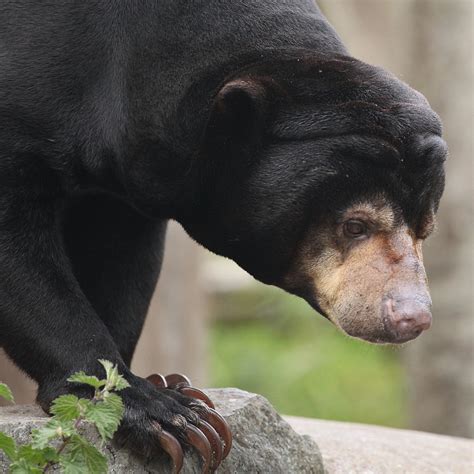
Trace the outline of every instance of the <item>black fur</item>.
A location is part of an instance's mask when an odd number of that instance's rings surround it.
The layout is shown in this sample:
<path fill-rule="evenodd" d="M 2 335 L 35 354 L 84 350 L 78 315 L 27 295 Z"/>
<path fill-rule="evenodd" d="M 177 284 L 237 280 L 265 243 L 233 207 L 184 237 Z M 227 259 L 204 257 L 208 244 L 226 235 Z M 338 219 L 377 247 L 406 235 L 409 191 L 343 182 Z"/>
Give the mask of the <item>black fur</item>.
<path fill-rule="evenodd" d="M 195 422 L 199 404 L 186 406 L 130 373 L 128 368 L 160 267 L 167 219 L 177 219 L 196 240 L 213 251 L 232 258 L 261 281 L 279 285 L 306 228 L 324 215 L 335 214 L 357 196 L 383 191 L 397 205 L 414 230 L 425 212 L 437 206 L 443 188 L 445 148 L 438 119 L 422 96 L 386 72 L 352 58 L 312 0 L 109 1 L 49 2 L 19 0 L 1 3 L 0 52 L 0 343 L 12 359 L 40 385 L 38 399 L 45 409 L 56 395 L 73 389 L 64 381 L 74 370 L 98 371 L 97 358 L 116 361 L 133 386 L 124 392 L 127 411 L 120 438 L 146 451 L 154 445 L 149 420 L 156 419 L 179 437 L 186 422 Z M 304 289 L 286 288 L 303 295 Z"/>

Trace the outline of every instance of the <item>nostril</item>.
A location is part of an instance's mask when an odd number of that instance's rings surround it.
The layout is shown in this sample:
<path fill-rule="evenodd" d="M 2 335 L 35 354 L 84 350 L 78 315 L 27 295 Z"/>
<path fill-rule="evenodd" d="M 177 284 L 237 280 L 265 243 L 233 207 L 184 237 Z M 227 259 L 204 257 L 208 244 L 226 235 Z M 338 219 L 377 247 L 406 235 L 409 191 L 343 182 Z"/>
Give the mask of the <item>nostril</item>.
<path fill-rule="evenodd" d="M 427 311 L 422 311 L 416 315 L 414 319 L 416 328 L 422 330 L 422 331 L 427 330 L 431 327 L 432 319 L 431 313 Z"/>
<path fill-rule="evenodd" d="M 387 299 L 383 305 L 383 314 L 386 327 L 403 339 L 416 337 L 423 331 L 430 329 L 432 319 L 431 314 L 425 307 L 415 300 L 409 300 L 395 301 L 392 299 Z"/>
<path fill-rule="evenodd" d="M 431 314 L 426 311 L 421 311 L 414 313 L 399 313 L 395 312 L 392 320 L 398 332 L 402 333 L 415 332 L 419 332 L 424 331 L 429 329 L 431 325 Z"/>

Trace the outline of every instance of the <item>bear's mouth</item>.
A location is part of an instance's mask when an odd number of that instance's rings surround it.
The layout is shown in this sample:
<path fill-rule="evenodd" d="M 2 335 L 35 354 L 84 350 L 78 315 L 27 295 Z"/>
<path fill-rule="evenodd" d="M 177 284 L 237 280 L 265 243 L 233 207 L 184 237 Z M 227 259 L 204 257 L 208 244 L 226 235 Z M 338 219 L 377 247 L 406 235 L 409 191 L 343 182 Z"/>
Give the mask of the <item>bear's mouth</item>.
<path fill-rule="evenodd" d="M 351 337 L 371 344 L 378 345 L 394 345 L 398 346 L 409 342 L 417 338 L 424 331 L 418 330 L 414 332 L 409 335 L 399 335 L 395 333 L 388 331 L 384 333 L 377 334 L 372 335 L 358 334 L 354 335 L 342 329 L 341 329 L 343 333 Z"/>
<path fill-rule="evenodd" d="M 430 310 L 431 306 L 431 300 L 425 288 L 413 285 L 400 287 L 396 293 L 392 292 L 386 295 L 373 309 L 378 309 L 365 313 L 356 307 L 338 316 L 331 315 L 330 320 L 343 332 L 349 336 L 374 344 L 387 344 L 400 345 L 415 339 L 431 327 L 432 318 Z"/>

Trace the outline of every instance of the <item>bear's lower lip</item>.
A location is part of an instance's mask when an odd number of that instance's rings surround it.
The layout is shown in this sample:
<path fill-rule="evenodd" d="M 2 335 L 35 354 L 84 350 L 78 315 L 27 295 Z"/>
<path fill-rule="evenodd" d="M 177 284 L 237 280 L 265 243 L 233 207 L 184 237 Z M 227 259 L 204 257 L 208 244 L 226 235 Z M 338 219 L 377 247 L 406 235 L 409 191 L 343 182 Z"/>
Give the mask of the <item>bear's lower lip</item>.
<path fill-rule="evenodd" d="M 415 339 L 420 335 L 422 331 L 418 331 L 409 335 L 401 336 L 394 334 L 389 333 L 385 336 L 379 337 L 367 337 L 360 335 L 352 336 L 365 341 L 371 343 L 381 345 L 398 345 L 403 344 Z"/>
<path fill-rule="evenodd" d="M 423 331 L 415 331 L 405 334 L 398 334 L 395 332 L 381 329 L 378 331 L 369 332 L 365 334 L 354 330 L 354 328 L 345 329 L 343 324 L 338 324 L 331 320 L 342 332 L 353 338 L 365 341 L 372 344 L 383 345 L 398 345 L 406 343 L 417 338 Z"/>

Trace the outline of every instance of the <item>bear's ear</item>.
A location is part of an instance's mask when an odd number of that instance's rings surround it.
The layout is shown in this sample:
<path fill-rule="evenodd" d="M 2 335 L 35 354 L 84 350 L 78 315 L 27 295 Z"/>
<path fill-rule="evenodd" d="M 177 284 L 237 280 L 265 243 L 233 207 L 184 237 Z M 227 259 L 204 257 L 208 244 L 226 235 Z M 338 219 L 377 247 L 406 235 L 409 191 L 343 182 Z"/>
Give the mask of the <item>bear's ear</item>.
<path fill-rule="evenodd" d="M 241 78 L 232 80 L 224 85 L 220 90 L 217 95 L 214 102 L 210 122 L 210 132 L 218 135 L 232 141 L 239 140 L 246 140 L 251 142 L 261 134 L 264 124 L 269 101 L 268 99 L 269 93 L 268 85 L 263 81 L 257 78 Z"/>

